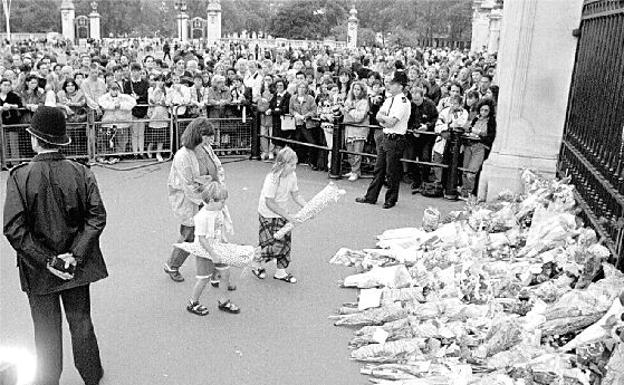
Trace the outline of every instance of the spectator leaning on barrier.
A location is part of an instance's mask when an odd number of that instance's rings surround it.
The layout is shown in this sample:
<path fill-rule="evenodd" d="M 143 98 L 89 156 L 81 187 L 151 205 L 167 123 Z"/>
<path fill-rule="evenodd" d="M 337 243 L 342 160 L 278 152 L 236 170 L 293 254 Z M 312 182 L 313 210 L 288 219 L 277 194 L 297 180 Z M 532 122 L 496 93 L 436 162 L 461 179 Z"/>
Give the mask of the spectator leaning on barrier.
<path fill-rule="evenodd" d="M 281 117 L 289 113 L 289 108 L 291 95 L 287 90 L 287 83 L 284 79 L 278 78 L 275 82 L 276 92 L 269 104 L 269 108 L 265 114 L 268 115 L 272 115 L 273 119 L 273 133 L 275 137 L 281 137 L 291 139 L 293 132 L 291 131 L 281 131 Z M 283 146 L 283 142 L 275 141 L 276 153 Z"/>
<path fill-rule="evenodd" d="M 148 116 L 150 119 L 149 126 L 146 133 L 146 140 L 148 144 L 147 152 L 149 157 L 152 158 L 152 153 L 153 145 L 156 144 L 156 158 L 160 163 L 164 160 L 162 156 L 163 146 L 167 141 L 169 134 L 169 110 L 166 104 L 166 90 L 164 84 L 164 75 L 157 75 L 154 80 L 154 86 L 148 90 L 148 100 L 150 107 Z"/>
<path fill-rule="evenodd" d="M 401 180 L 402 168 L 400 160 L 405 148 L 405 136 L 411 111 L 410 103 L 404 93 L 404 89 L 408 81 L 405 71 L 397 70 L 388 85 L 388 90 L 392 96 L 386 100 L 380 109 L 376 117 L 378 122 L 383 128 L 383 137 L 375 165 L 373 179 L 368 188 L 365 196 L 356 198 L 356 202 L 363 203 L 375 204 L 386 178 L 388 182 L 388 187 L 383 208 L 388 209 L 394 207 L 398 201 L 399 185 Z"/>
<path fill-rule="evenodd" d="M 20 145 L 19 140 L 20 132 L 24 129 L 13 127 L 6 127 L 12 125 L 20 124 L 20 114 L 18 109 L 22 108 L 22 101 L 19 95 L 12 91 L 12 82 L 8 79 L 4 78 L 0 80 L 0 105 L 2 112 L 2 129 L 4 132 L 7 143 L 8 154 L 5 155 L 11 159 L 16 159 L 20 158 Z"/>
<path fill-rule="evenodd" d="M 404 158 L 415 160 L 417 157 L 419 161 L 430 162 L 432 149 L 435 140 L 435 136 L 426 134 L 420 134 L 416 131 L 422 131 L 433 132 L 438 118 L 438 112 L 433 101 L 424 96 L 424 90 L 419 88 L 411 89 L 411 94 L 412 98 L 410 119 L 408 125 L 408 131 L 406 135 L 406 150 L 404 154 Z M 421 188 L 423 183 L 429 182 L 431 169 L 430 166 L 404 163 L 404 169 L 411 177 L 411 189 L 418 192 Z"/>
<path fill-rule="evenodd" d="M 352 85 L 343 109 L 343 119 L 345 126 L 345 139 L 347 151 L 362 153 L 370 128 L 353 125 L 352 124 L 367 126 L 369 123 L 369 112 L 370 108 L 367 93 L 367 88 L 364 82 L 360 81 L 355 81 Z M 349 181 L 356 181 L 361 175 L 361 168 L 362 156 L 350 154 L 348 158 L 351 170 L 347 177 Z"/>
<path fill-rule="evenodd" d="M 58 91 L 57 98 L 57 106 L 63 108 L 67 117 L 67 122 L 74 123 L 84 122 L 87 120 L 86 99 L 83 91 L 79 89 L 75 81 L 71 79 L 67 79 L 64 83 L 61 90 Z"/>
<path fill-rule="evenodd" d="M 144 157 L 145 145 L 145 122 L 143 121 L 147 116 L 148 93 L 149 85 L 148 81 L 140 76 L 142 69 L 140 64 L 135 62 L 131 64 L 130 78 L 123 81 L 123 93 L 131 96 L 135 99 L 137 106 L 132 109 L 132 116 L 137 122 L 132 125 L 131 130 L 131 142 L 133 154 L 138 157 Z"/>
<path fill-rule="evenodd" d="M 478 103 L 477 109 L 480 113 L 472 121 L 465 135 L 463 165 L 468 171 L 462 174 L 463 185 L 462 186 L 462 196 L 467 197 L 475 193 L 475 187 L 476 176 L 488 154 L 496 135 L 496 128 L 495 105 L 492 99 L 485 98 Z"/>
<path fill-rule="evenodd" d="M 190 103 L 191 99 L 191 93 L 189 87 L 183 84 L 181 84 L 179 75 L 172 73 L 166 81 L 165 79 L 166 95 L 166 104 L 172 107 L 173 114 L 179 117 L 183 117 L 187 114 L 187 109 L 186 105 Z"/>
<path fill-rule="evenodd" d="M 44 89 L 39 87 L 39 78 L 35 75 L 29 75 L 25 80 L 22 91 L 21 90 L 22 103 L 25 109 L 21 114 L 21 122 L 25 124 L 30 123 L 33 114 L 39 107 L 44 105 L 45 99 L 45 93 Z"/>
<path fill-rule="evenodd" d="M 101 96 L 105 94 L 107 90 L 107 86 L 103 80 L 99 76 L 99 65 L 93 62 L 89 67 L 89 76 L 80 83 L 77 82 L 84 93 L 86 98 L 88 107 L 96 111 L 96 115 L 100 116 L 102 115 L 102 111 L 98 102 Z"/>
<path fill-rule="evenodd" d="M 295 118 L 295 130 L 294 139 L 306 143 L 317 144 L 315 125 L 311 118 L 317 115 L 317 107 L 314 98 L 309 92 L 307 83 L 303 80 L 297 84 L 297 93 L 290 98 L 289 109 L 289 113 Z M 312 147 L 294 146 L 298 153 L 298 158 L 300 162 L 309 164 L 313 170 L 317 170 L 317 156 L 318 150 Z"/>
<path fill-rule="evenodd" d="M 436 137 L 433 147 L 432 154 L 432 162 L 439 163 L 448 164 L 447 157 L 448 152 L 447 143 L 451 130 L 462 130 L 468 119 L 468 112 L 462 106 L 462 100 L 461 96 L 454 96 L 451 100 L 451 105 L 440 112 L 435 128 L 435 132 L 442 135 Z M 443 169 L 439 167 L 434 167 L 434 174 L 435 176 L 434 183 L 438 184 L 442 184 L 443 180 Z"/>
<path fill-rule="evenodd" d="M 275 87 L 273 83 L 273 77 L 268 73 L 264 78 L 261 88 L 260 96 L 257 102 L 257 109 L 260 119 L 260 135 L 273 136 L 273 131 L 272 127 L 273 125 L 271 116 L 266 114 L 269 108 L 270 101 L 275 94 Z M 260 137 L 261 160 L 274 160 L 275 151 L 272 139 Z"/>
<path fill-rule="evenodd" d="M 117 163 L 119 159 L 118 155 L 125 153 L 128 141 L 128 130 L 132 123 L 132 110 L 136 104 L 136 99 L 127 94 L 123 94 L 116 83 L 110 83 L 108 92 L 101 96 L 98 101 L 101 108 L 104 111 L 102 119 L 102 131 L 95 134 L 101 139 L 107 140 L 105 144 L 108 148 L 108 152 L 113 152 L 119 154 L 109 159 L 108 163 Z M 100 146 L 100 150 L 106 150 Z M 98 159 L 101 163 L 104 159 Z"/>

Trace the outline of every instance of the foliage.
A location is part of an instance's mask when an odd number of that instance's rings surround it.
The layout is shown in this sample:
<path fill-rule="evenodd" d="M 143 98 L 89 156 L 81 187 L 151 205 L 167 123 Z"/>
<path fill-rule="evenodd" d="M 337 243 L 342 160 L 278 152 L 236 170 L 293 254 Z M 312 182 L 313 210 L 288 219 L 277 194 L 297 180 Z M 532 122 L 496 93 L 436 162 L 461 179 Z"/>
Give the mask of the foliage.
<path fill-rule="evenodd" d="M 322 39 L 332 36 L 340 40 L 346 39 L 346 21 L 353 2 L 349 0 L 222 0 L 222 30 L 224 34 L 244 31 L 263 31 L 277 37 L 300 39 Z M 416 39 L 446 36 L 456 40 L 466 40 L 470 38 L 471 19 L 471 0 L 358 0 L 356 4 L 358 12 L 359 24 L 358 41 L 373 45 L 375 32 L 381 32 L 393 42 L 413 43 Z M 176 32 L 176 19 L 175 0 L 98 0 L 98 11 L 101 16 L 101 36 L 174 36 Z M 12 32 L 37 32 L 60 31 L 60 0 L 12 0 L 11 27 Z M 205 18 L 209 0 L 187 0 L 187 14 L 192 18 L 197 16 Z M 74 0 L 77 15 L 88 15 L 91 11 L 90 0 Z M 4 21 L 0 17 L 0 29 L 4 31 Z"/>
<path fill-rule="evenodd" d="M 295 39 L 322 39 L 329 36 L 331 29 L 346 19 L 347 11 L 344 5 L 344 2 L 332 0 L 298 0 L 281 7 L 271 21 L 269 27 L 268 32 L 274 36 Z"/>

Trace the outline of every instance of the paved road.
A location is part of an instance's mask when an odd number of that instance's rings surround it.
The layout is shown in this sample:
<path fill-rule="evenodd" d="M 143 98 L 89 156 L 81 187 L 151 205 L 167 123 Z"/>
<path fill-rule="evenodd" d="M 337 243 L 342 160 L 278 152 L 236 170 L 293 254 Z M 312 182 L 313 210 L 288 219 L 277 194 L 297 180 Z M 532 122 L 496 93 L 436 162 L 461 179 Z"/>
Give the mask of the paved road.
<path fill-rule="evenodd" d="M 230 315 L 217 311 L 214 288 L 205 293 L 202 300 L 210 306 L 211 312 L 207 317 L 197 317 L 186 312 L 185 305 L 193 284 L 193 263 L 189 260 L 181 270 L 187 279 L 184 283 L 174 283 L 162 272 L 162 265 L 177 234 L 177 225 L 168 208 L 165 186 L 169 163 L 125 172 L 94 168 L 108 212 L 108 224 L 102 238 L 103 251 L 109 268 L 110 277 L 92 286 L 93 315 L 106 373 L 104 384 L 124 385 L 161 384 L 186 385 L 215 384 L 264 385 L 274 384 L 295 385 L 309 384 L 348 385 L 367 383 L 359 373 L 359 365 L 348 360 L 347 342 L 352 337 L 352 330 L 334 327 L 328 317 L 344 302 L 355 301 L 356 291 L 337 288 L 339 279 L 353 272 L 348 269 L 330 265 L 326 262 L 339 247 L 364 248 L 374 246 L 376 235 L 386 229 L 420 224 L 423 209 L 430 205 L 444 206 L 445 211 L 461 207 L 457 204 L 410 195 L 405 186 L 398 204 L 393 210 L 382 210 L 380 206 L 358 205 L 352 201 L 365 191 L 368 180 L 337 182 L 347 190 L 347 196 L 328 213 L 294 232 L 292 272 L 300 279 L 294 286 L 269 278 L 263 282 L 250 275 L 239 280 L 239 288 L 231 298 L 243 308 L 240 315 Z M 26 296 L 21 293 L 12 250 L 5 238 L 0 238 L 0 345 L 19 346 L 32 350 L 32 327 Z M 230 196 L 229 203 L 237 233 L 234 240 L 243 243 L 257 243 L 257 201 L 263 178 L 270 168 L 265 162 L 229 162 L 225 167 Z M 326 175 L 300 166 L 298 170 L 299 185 L 303 195 L 309 198 L 328 182 Z M 66 327 L 63 385 L 79 385 L 81 381 L 72 363 L 70 344 Z M 7 172 L 1 172 L 0 177 L 0 199 L 3 203 Z"/>

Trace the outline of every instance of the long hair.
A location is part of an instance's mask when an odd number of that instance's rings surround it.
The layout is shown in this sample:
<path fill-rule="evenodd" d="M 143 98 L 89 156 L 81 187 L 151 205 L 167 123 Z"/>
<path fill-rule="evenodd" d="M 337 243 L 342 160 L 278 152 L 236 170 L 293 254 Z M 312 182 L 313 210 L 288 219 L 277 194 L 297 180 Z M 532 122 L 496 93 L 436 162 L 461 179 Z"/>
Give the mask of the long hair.
<path fill-rule="evenodd" d="M 351 85 L 347 98 L 347 100 L 352 102 L 354 103 L 362 99 L 367 98 L 368 94 L 368 88 L 365 83 L 365 82 L 358 80 L 359 81 L 354 81 Z M 355 86 L 360 86 L 360 87 L 362 91 L 359 97 L 356 98 L 354 93 L 353 90 Z"/>
<path fill-rule="evenodd" d="M 291 148 L 286 146 L 280 150 L 277 155 L 275 161 L 274 165 L 272 166 L 271 173 L 275 178 L 279 178 L 287 164 L 293 160 L 297 161 L 297 155 L 295 151 Z"/>
<path fill-rule="evenodd" d="M 207 118 L 203 117 L 198 117 L 193 120 L 186 128 L 183 133 L 181 137 L 181 142 L 183 146 L 190 150 L 194 150 L 202 141 L 202 135 L 210 136 L 210 133 L 214 134 L 214 129 L 211 122 Z"/>

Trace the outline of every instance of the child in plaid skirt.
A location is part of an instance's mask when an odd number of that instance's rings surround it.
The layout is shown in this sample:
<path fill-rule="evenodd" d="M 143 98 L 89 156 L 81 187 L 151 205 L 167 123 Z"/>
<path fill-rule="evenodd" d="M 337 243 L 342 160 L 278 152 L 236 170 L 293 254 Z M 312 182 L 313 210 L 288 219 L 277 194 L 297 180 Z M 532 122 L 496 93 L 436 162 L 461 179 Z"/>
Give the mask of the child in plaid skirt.
<path fill-rule="evenodd" d="M 296 277 L 286 271 L 291 261 L 290 255 L 292 238 L 290 233 L 281 239 L 275 239 L 273 235 L 288 222 L 294 222 L 298 221 L 287 210 L 286 205 L 291 198 L 298 205 L 302 207 L 306 204 L 305 200 L 300 196 L 295 171 L 298 159 L 296 153 L 289 147 L 284 147 L 278 154 L 275 162 L 271 171 L 265 178 L 258 205 L 259 221 L 259 245 L 261 249 L 260 260 L 255 262 L 252 271 L 255 276 L 260 279 L 266 278 L 266 269 L 260 265 L 275 259 L 278 267 L 273 278 L 290 283 L 296 283 Z"/>

